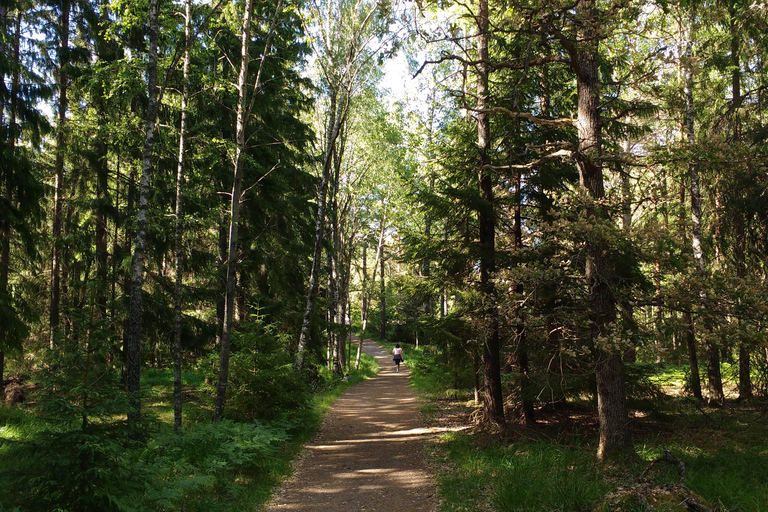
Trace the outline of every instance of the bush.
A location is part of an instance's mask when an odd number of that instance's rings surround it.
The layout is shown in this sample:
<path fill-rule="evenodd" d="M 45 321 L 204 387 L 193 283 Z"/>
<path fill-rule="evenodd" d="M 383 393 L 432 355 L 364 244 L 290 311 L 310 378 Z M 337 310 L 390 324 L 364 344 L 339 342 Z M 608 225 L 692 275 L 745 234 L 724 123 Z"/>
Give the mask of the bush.
<path fill-rule="evenodd" d="M 276 334 L 275 329 L 270 325 L 255 324 L 245 327 L 233 335 L 227 394 L 226 417 L 240 421 L 271 420 L 285 417 L 286 411 L 295 411 L 306 407 L 311 396 L 313 368 L 309 367 L 303 372 L 293 372 L 293 358 L 285 349 L 288 344 L 283 335 Z M 209 382 L 218 382 L 218 374 L 209 374 Z M 219 364 L 205 366 L 218 369 Z"/>
<path fill-rule="evenodd" d="M 135 432 L 129 430 L 124 422 L 117 422 L 113 419 L 126 413 L 128 405 L 112 355 L 107 322 L 94 322 L 90 332 L 82 338 L 61 336 L 56 340 L 55 349 L 45 351 L 44 363 L 34 377 L 38 388 L 34 396 L 38 410 L 47 423 L 44 428 L 27 434 L 23 440 L 8 441 L 3 453 L 5 460 L 14 461 L 13 467 L 6 463 L 0 467 L 0 489 L 4 498 L 26 510 L 96 511 L 133 509 L 124 497 L 142 487 L 132 473 L 124 455 Z M 82 326 L 86 319 L 73 312 L 76 327 Z"/>
<path fill-rule="evenodd" d="M 145 475 L 146 488 L 143 494 L 146 506 L 155 509 L 204 509 L 219 497 L 224 499 L 235 492 L 230 486 L 234 475 L 246 475 L 249 480 L 256 478 L 270 466 L 270 462 L 280 445 L 288 439 L 288 425 L 282 424 L 265 425 L 261 423 L 237 423 L 226 419 L 215 423 L 201 423 L 179 435 L 169 432 L 160 435 L 147 444 L 135 471 Z"/>
<path fill-rule="evenodd" d="M 126 445 L 121 427 L 92 425 L 86 430 L 43 431 L 23 442 L 15 441 L 4 454 L 4 459 L 14 461 L 13 466 L 5 465 L 0 471 L 0 494 L 10 503 L 21 506 L 21 510 L 50 510 L 80 512 L 111 510 L 134 510 L 125 497 L 141 489 L 141 484 L 125 459 Z"/>

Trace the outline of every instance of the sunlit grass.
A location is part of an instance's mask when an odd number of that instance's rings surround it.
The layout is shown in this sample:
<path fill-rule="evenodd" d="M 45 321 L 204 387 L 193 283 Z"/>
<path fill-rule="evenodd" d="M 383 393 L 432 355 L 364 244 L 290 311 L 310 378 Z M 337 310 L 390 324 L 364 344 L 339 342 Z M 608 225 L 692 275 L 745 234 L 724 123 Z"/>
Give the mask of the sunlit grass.
<path fill-rule="evenodd" d="M 2 451 L 3 444 L 2 440 L 11 441 L 20 441 L 32 434 L 50 427 L 44 419 L 32 413 L 28 408 L 15 406 L 10 406 L 0 403 L 0 451 Z"/>
<path fill-rule="evenodd" d="M 444 434 L 430 449 L 432 460 L 437 468 L 441 510 L 445 512 L 506 511 L 590 511 L 605 494 L 621 486 L 634 484 L 654 459 L 663 455 L 665 447 L 684 462 L 687 476 L 686 485 L 723 512 L 768 512 L 768 423 L 761 412 L 753 407 L 729 404 L 725 407 L 713 408 L 697 403 L 684 392 L 689 373 L 686 366 L 650 365 L 648 374 L 650 383 L 671 394 L 650 402 L 651 408 L 632 420 L 636 457 L 601 466 L 595 459 L 597 437 L 592 433 L 586 435 L 577 422 L 553 432 L 554 426 L 536 429 L 521 437 L 513 435 L 508 439 L 471 430 Z M 449 395 L 459 401 L 471 394 L 471 389 L 455 389 L 444 374 L 419 360 L 424 351 L 409 347 L 412 367 L 411 383 L 428 401 L 422 408 L 426 417 L 438 416 Z M 679 478 L 676 465 L 658 463 L 646 476 L 657 484 L 677 482 Z"/>
<path fill-rule="evenodd" d="M 482 510 L 521 511 L 547 510 L 580 511 L 590 510 L 595 501 L 609 489 L 611 485 L 597 468 L 591 451 L 547 442 L 518 441 L 510 443 L 496 443 L 481 435 L 476 437 L 453 433 L 442 436 L 439 450 L 449 463 L 447 469 L 439 474 L 441 494 L 445 501 L 443 510 L 455 512 Z"/>
<path fill-rule="evenodd" d="M 685 462 L 688 487 L 724 511 L 761 512 L 768 510 L 768 443 L 764 440 L 756 445 L 739 445 L 740 433 L 728 429 L 709 442 L 701 445 L 707 435 L 686 436 L 686 431 L 636 440 L 638 459 L 623 461 L 607 466 L 596 464 L 593 444 L 571 444 L 567 438 L 532 440 L 519 439 L 506 441 L 484 434 L 449 433 L 442 435 L 432 454 L 441 469 L 438 476 L 443 511 L 466 512 L 477 510 L 506 511 L 590 511 L 602 496 L 620 486 L 633 484 L 654 459 L 662 455 L 665 447 Z M 677 466 L 657 463 L 646 476 L 658 484 L 678 481 Z"/>

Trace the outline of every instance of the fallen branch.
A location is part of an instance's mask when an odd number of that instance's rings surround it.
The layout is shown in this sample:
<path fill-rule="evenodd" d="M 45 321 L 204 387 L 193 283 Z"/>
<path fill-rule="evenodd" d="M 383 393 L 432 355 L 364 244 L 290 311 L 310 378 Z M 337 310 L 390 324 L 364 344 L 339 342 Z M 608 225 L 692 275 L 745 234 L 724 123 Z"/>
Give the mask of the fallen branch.
<path fill-rule="evenodd" d="M 645 469 L 641 475 L 641 480 L 651 470 L 656 463 L 661 462 L 666 462 L 677 466 L 680 484 L 684 484 L 686 479 L 686 472 L 684 462 L 673 455 L 668 448 L 663 448 L 665 454 L 663 457 L 659 457 L 651 461 L 650 465 Z"/>

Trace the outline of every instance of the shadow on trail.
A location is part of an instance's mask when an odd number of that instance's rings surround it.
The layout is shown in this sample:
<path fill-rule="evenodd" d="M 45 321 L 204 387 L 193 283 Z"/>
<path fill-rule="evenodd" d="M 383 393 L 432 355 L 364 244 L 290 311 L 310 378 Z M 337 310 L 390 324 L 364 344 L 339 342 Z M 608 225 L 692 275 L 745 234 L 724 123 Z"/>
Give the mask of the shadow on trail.
<path fill-rule="evenodd" d="M 327 417 L 316 440 L 306 447 L 306 456 L 297 465 L 295 474 L 283 487 L 267 510 L 274 511 L 344 511 L 433 512 L 436 508 L 434 484 L 425 464 L 422 445 L 432 431 L 421 426 L 417 400 L 408 386 L 409 369 L 402 366 L 397 374 L 391 356 L 375 343 L 365 342 L 364 351 L 377 360 L 380 370 L 377 375 L 350 388 L 334 405 Z"/>

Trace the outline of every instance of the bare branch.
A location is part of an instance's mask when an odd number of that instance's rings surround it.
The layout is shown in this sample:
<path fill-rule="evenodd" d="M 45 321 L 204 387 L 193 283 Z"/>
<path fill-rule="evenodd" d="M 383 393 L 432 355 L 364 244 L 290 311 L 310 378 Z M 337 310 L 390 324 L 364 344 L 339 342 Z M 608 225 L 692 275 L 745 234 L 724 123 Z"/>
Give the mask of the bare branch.
<path fill-rule="evenodd" d="M 522 60 L 518 59 L 489 64 L 493 70 L 501 69 L 520 70 L 540 66 L 551 63 L 562 63 L 570 66 L 572 62 L 570 59 L 562 55 L 550 55 L 543 58 Z"/>
<path fill-rule="evenodd" d="M 500 166 L 490 165 L 484 165 L 483 169 L 500 170 L 529 170 L 535 168 L 544 163 L 550 160 L 557 159 L 568 160 L 573 159 L 576 153 L 573 149 L 562 149 L 544 156 L 534 161 L 524 164 L 513 164 Z"/>
<path fill-rule="evenodd" d="M 642 472 L 641 478 L 645 476 L 653 467 L 657 462 L 666 462 L 676 466 L 678 471 L 679 479 L 679 483 L 684 484 L 686 479 L 686 472 L 684 462 L 673 455 L 668 448 L 664 447 L 663 450 L 666 454 L 662 457 L 659 457 L 653 460 L 647 468 Z"/>
<path fill-rule="evenodd" d="M 576 120 L 570 118 L 550 119 L 543 119 L 526 112 L 516 112 L 504 107 L 491 107 L 491 108 L 479 110 L 477 109 L 468 109 L 475 112 L 494 113 L 501 113 L 513 118 L 524 118 L 540 126 L 559 127 L 576 127 Z"/>
<path fill-rule="evenodd" d="M 471 61 L 459 56 L 451 54 L 445 54 L 440 58 L 436 60 L 430 60 L 424 61 L 420 68 L 415 73 L 412 78 L 416 78 L 428 65 L 439 64 L 448 61 L 456 61 L 460 62 L 466 66 L 479 64 L 479 61 Z"/>

